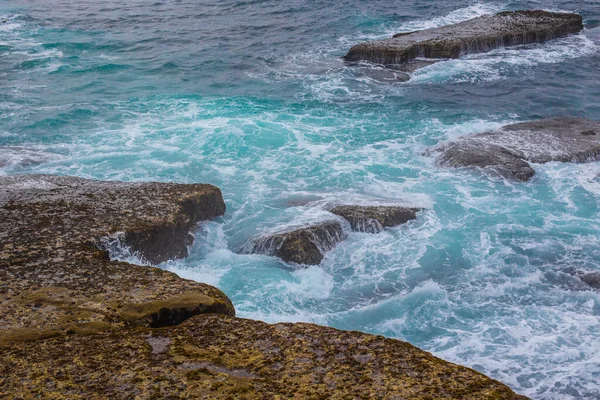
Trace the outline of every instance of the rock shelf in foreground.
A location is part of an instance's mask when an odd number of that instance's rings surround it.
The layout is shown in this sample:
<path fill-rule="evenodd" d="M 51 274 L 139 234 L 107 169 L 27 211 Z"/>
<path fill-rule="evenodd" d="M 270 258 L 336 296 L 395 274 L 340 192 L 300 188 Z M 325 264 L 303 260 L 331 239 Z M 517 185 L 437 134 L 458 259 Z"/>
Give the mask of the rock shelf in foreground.
<path fill-rule="evenodd" d="M 215 287 L 186 280 L 158 268 L 111 261 L 106 251 L 97 247 L 100 239 L 120 232 L 123 244 L 132 246 L 142 258 L 154 262 L 184 255 L 190 229 L 199 221 L 219 216 L 226 210 L 219 189 L 210 185 L 102 182 L 69 177 L 28 175 L 0 178 L 0 398 L 106 399 L 157 398 L 230 399 L 491 399 L 524 400 L 505 385 L 471 369 L 446 362 L 407 343 L 365 333 L 349 332 L 308 324 L 270 324 L 233 317 L 234 309 L 228 298 Z"/>
<path fill-rule="evenodd" d="M 386 65 L 398 65 L 409 64 L 408 73 L 427 64 L 423 59 L 447 59 L 458 58 L 467 54 L 487 52 L 502 47 L 544 42 L 578 32 L 583 29 L 582 17 L 578 14 L 549 12 L 538 10 L 531 11 L 512 11 L 483 16 L 451 25 L 419 31 L 397 34 L 393 38 L 357 44 L 352 47 L 344 58 L 348 61 L 366 61 Z"/>
<path fill-rule="evenodd" d="M 216 399 L 398 399 L 524 400 L 506 386 L 473 370 L 441 360 L 407 343 L 365 333 L 344 331 L 303 323 L 270 325 L 262 322 L 216 315 L 199 315 L 178 326 L 160 329 L 139 328 L 90 336 L 76 335 L 29 343 L 19 343 L 3 353 L 0 374 L 4 379 L 0 394 L 15 393 L 31 396 L 42 394 L 47 397 L 77 399 L 183 398 Z"/>
<path fill-rule="evenodd" d="M 526 181 L 532 178 L 535 172 L 528 162 L 535 163 L 560 162 L 572 162 L 581 163 L 600 159 L 600 121 L 569 117 L 559 117 L 530 122 L 508 125 L 496 131 L 478 134 L 462 138 L 440 146 L 436 150 L 441 153 L 438 158 L 438 162 L 444 166 L 457 167 L 480 167 L 498 174 L 506 178 L 521 181 Z"/>

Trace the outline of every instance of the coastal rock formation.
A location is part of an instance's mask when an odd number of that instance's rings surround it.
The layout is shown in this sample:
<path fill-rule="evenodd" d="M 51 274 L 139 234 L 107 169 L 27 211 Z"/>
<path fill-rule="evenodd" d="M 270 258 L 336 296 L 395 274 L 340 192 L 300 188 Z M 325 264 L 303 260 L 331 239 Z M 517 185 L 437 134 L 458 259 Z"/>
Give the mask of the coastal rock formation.
<path fill-rule="evenodd" d="M 397 399 L 525 400 L 506 386 L 473 370 L 444 361 L 407 343 L 365 333 L 344 331 L 303 323 L 270 325 L 262 322 L 216 315 L 202 315 L 191 318 L 180 325 L 166 329 L 139 328 L 90 336 L 75 335 L 30 343 L 19 343 L 2 351 L 0 396 L 21 394 L 25 397 L 42 396 L 48 398 L 93 399 L 168 398 L 223 399 Z"/>
<path fill-rule="evenodd" d="M 405 342 L 358 332 L 349 332 L 308 324 L 270 324 L 233 317 L 235 310 L 227 297 L 215 287 L 183 279 L 158 268 L 110 260 L 108 252 L 97 247 L 107 237 L 119 237 L 123 246 L 130 246 L 139 257 L 153 263 L 184 255 L 190 229 L 200 221 L 223 214 L 225 207 L 219 189 L 211 185 L 191 184 L 101 182 L 71 177 L 27 175 L 0 178 L 0 398 L 130 399 L 137 398 L 262 399 L 372 398 L 379 399 L 409 398 L 523 400 L 510 388 L 473 370 L 437 358 Z M 341 234 L 340 227 L 325 224 L 312 233 Z"/>
<path fill-rule="evenodd" d="M 595 289 L 600 289 L 600 272 L 593 272 L 591 273 L 585 273 L 580 276 L 580 279 L 585 283 L 591 287 Z"/>
<path fill-rule="evenodd" d="M 330 212 L 339 216 L 347 220 L 355 231 L 370 233 L 376 233 L 381 232 L 384 228 L 397 226 L 417 218 L 417 213 L 423 210 L 418 208 L 411 208 L 395 206 L 372 206 L 350 205 L 340 205 L 329 208 Z"/>
<path fill-rule="evenodd" d="M 406 64 L 424 59 L 441 59 L 458 58 L 466 54 L 486 52 L 502 47 L 544 42 L 578 32 L 583 29 L 582 17 L 576 14 L 564 13 L 557 13 L 535 10 L 537 11 L 512 11 L 483 16 L 459 23 L 432 29 L 397 34 L 393 38 L 357 44 L 343 58 L 348 61 L 368 61 L 379 64 L 388 65 Z M 423 66 L 416 63 L 412 70 Z"/>
<path fill-rule="evenodd" d="M 265 235 L 251 240 L 242 247 L 241 252 L 249 254 L 263 254 L 278 257 L 287 262 L 306 265 L 318 265 L 322 260 L 326 252 L 332 249 L 340 242 L 347 237 L 340 222 L 332 220 L 317 224 L 296 229 L 288 230 Z"/>
<path fill-rule="evenodd" d="M 600 121 L 569 117 L 560 117 L 531 122 L 521 123 L 506 126 L 497 131 L 483 133 L 459 139 L 448 144 L 441 145 L 437 150 L 441 152 L 438 161 L 441 165 L 455 167 L 481 167 L 499 174 L 504 177 L 521 181 L 528 181 L 535 173 L 527 161 L 534 163 L 561 162 L 584 162 L 598 160 L 600 156 Z"/>
<path fill-rule="evenodd" d="M 224 214 L 225 206 L 219 189 L 210 185 L 181 185 L 161 183 L 138 183 L 102 182 L 70 177 L 34 175 L 0 177 L 0 293 L 2 300 L 0 311 L 0 341 L 53 336 L 75 331 L 89 332 L 109 328 L 113 325 L 143 325 L 155 327 L 176 324 L 193 315 L 206 312 L 234 315 L 235 311 L 229 299 L 219 290 L 208 285 L 182 279 L 171 273 L 158 268 L 134 265 L 110 260 L 108 252 L 97 247 L 106 238 L 119 233 L 123 244 L 129 246 L 139 257 L 152 263 L 185 256 L 191 240 L 190 230 L 200 221 Z"/>
<path fill-rule="evenodd" d="M 584 285 L 585 283 L 584 289 L 590 288 L 600 290 L 600 272 L 593 272 L 578 270 L 574 268 L 569 268 L 564 271 L 567 273 L 578 278 Z"/>

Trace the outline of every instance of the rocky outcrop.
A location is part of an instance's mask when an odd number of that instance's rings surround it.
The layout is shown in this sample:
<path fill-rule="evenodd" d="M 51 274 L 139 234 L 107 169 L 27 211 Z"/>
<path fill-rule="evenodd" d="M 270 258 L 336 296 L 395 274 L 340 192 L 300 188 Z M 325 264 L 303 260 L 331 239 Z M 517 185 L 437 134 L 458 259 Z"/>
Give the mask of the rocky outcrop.
<path fill-rule="evenodd" d="M 497 131 L 483 133 L 464 138 L 439 146 L 436 150 L 441 153 L 437 160 L 442 166 L 459 167 L 480 167 L 498 174 L 506 178 L 522 181 L 527 181 L 533 176 L 535 172 L 528 162 L 536 163 L 559 162 L 586 162 L 600 159 L 600 121 L 568 117 L 561 117 L 531 122 L 521 123 L 506 126 Z"/>
<path fill-rule="evenodd" d="M 582 17 L 576 14 L 539 11 L 512 11 L 483 16 L 456 24 L 426 30 L 397 34 L 393 38 L 354 45 L 344 58 L 348 61 L 358 61 L 362 60 L 385 65 L 394 65 L 411 63 L 423 59 L 441 59 L 458 58 L 466 54 L 486 52 L 502 47 L 544 42 L 578 32 L 583 29 Z M 413 69 L 421 67 L 417 63 Z"/>
<path fill-rule="evenodd" d="M 372 206 L 350 205 L 338 205 L 333 207 L 329 208 L 330 212 L 343 218 L 349 222 L 354 231 L 370 233 L 376 233 L 381 232 L 384 228 L 397 226 L 417 218 L 417 213 L 423 210 L 418 208 L 411 208 L 395 206 Z"/>
<path fill-rule="evenodd" d="M 309 226 L 264 235 L 253 239 L 244 245 L 241 250 L 242 253 L 253 254 L 262 254 L 278 257 L 287 262 L 304 265 L 316 265 L 320 264 L 326 252 L 331 250 L 340 242 L 347 237 L 340 222 L 333 220 Z"/>
<path fill-rule="evenodd" d="M 143 325 L 155 327 L 176 324 L 198 313 L 212 312 L 234 315 L 234 309 L 229 299 L 219 290 L 208 285 L 182 279 L 171 273 L 158 268 L 134 265 L 110 260 L 108 252 L 98 247 L 104 237 L 123 236 L 122 244 L 130 246 L 139 257 L 153 263 L 184 256 L 191 241 L 190 230 L 200 221 L 224 214 L 225 206 L 219 189 L 210 185 L 183 185 L 156 183 L 99 182 L 79 178 L 37 175 L 0 177 L 0 293 L 2 300 L 0 311 L 0 341 L 53 336 L 75 331 L 86 332 L 107 329 L 115 325 Z"/>
<path fill-rule="evenodd" d="M 132 245 L 139 257 L 155 262 L 184 255 L 190 229 L 199 221 L 221 215 L 226 210 L 219 189 L 210 185 L 102 182 L 69 177 L 29 176 L 0 177 L 0 398 L 112 399 L 151 398 L 230 399 L 352 398 L 524 399 L 506 386 L 471 369 L 446 362 L 407 343 L 373 335 L 305 324 L 270 324 L 233 317 L 234 309 L 228 298 L 216 288 L 180 278 L 161 269 L 110 260 L 107 250 L 97 247 L 104 237 L 119 237 L 122 245 Z M 339 232 L 337 227 L 323 226 L 324 233 Z"/>
<path fill-rule="evenodd" d="M 262 322 L 216 315 L 204 315 L 191 318 L 179 326 L 156 330 L 145 328 L 130 329 L 117 333 L 103 333 L 91 336 L 76 335 L 50 339 L 42 342 L 18 343 L 0 353 L 1 396 L 20 394 L 25 398 L 33 397 L 83 399 L 177 398 L 208 399 L 399 399 L 525 400 L 506 386 L 471 369 L 443 361 L 407 343 L 364 333 L 343 331 L 309 324 L 267 324 Z"/>
<path fill-rule="evenodd" d="M 580 276 L 581 281 L 585 283 L 591 287 L 595 289 L 600 289 L 600 272 L 592 272 L 590 273 L 585 273 Z"/>
<path fill-rule="evenodd" d="M 574 268 L 567 268 L 564 272 L 570 275 L 577 277 L 584 284 L 583 288 L 578 288 L 579 290 L 583 289 L 584 290 L 591 288 L 593 289 L 600 290 L 600 272 L 594 272 L 578 270 Z"/>

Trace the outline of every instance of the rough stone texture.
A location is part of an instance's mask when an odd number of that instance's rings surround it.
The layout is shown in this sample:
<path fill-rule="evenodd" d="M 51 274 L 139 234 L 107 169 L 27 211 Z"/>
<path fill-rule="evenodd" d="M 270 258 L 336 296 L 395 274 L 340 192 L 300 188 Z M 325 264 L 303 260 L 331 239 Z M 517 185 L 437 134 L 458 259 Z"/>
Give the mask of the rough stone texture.
<path fill-rule="evenodd" d="M 179 278 L 175 274 L 156 268 L 109 260 L 108 252 L 97 247 L 102 238 L 121 232 L 122 243 L 131 245 L 140 257 L 153 263 L 184 256 L 191 238 L 190 231 L 199 221 L 222 215 L 225 209 L 220 190 L 214 186 L 201 184 L 185 185 L 158 183 L 130 183 L 93 181 L 79 178 L 37 175 L 0 177 L 0 342 L 41 338 L 75 332 L 93 332 L 117 326 L 134 325 L 161 326 L 176 324 L 198 313 L 211 312 L 234 315 L 235 311 L 229 299 L 219 290 L 211 286 Z"/>
<path fill-rule="evenodd" d="M 251 254 L 264 254 L 278 257 L 287 262 L 305 265 L 318 265 L 324 257 L 324 253 L 332 249 L 340 242 L 345 239 L 346 235 L 339 221 L 332 220 L 313 225 L 266 235 L 253 239 L 241 248 L 241 252 Z"/>
<path fill-rule="evenodd" d="M 486 52 L 501 47 L 543 42 L 578 32 L 583 29 L 582 17 L 576 14 L 564 13 L 554 13 L 543 11 L 515 11 L 483 16 L 456 24 L 421 31 L 402 33 L 388 39 L 358 44 L 352 48 L 344 58 L 349 61 L 363 60 L 386 65 L 408 63 L 418 58 L 439 59 L 458 58 L 466 54 Z"/>
<path fill-rule="evenodd" d="M 600 272 L 593 272 L 578 270 L 573 268 L 569 268 L 564 271 L 571 275 L 579 278 L 585 285 L 584 290 L 589 288 L 596 289 L 600 289 Z"/>
<path fill-rule="evenodd" d="M 580 276 L 580 279 L 585 283 L 591 287 L 595 289 L 600 289 L 600 275 L 599 271 L 594 273 L 586 273 Z"/>
<path fill-rule="evenodd" d="M 0 177 L 0 398 L 97 399 L 149 399 L 153 398 L 240 399 L 523 399 L 504 385 L 473 370 L 443 361 L 404 342 L 357 332 L 348 332 L 307 324 L 276 324 L 234 318 L 231 302 L 217 288 L 183 279 L 157 268 L 110 261 L 107 252 L 96 247 L 100 238 L 119 232 L 125 245 L 131 237 L 141 256 L 157 261 L 182 255 L 190 228 L 198 221 L 222 214 L 225 208 L 218 188 L 208 185 L 100 182 L 68 177 L 38 176 Z M 324 233 L 338 230 L 323 224 Z"/>
<path fill-rule="evenodd" d="M 536 173 L 526 161 L 535 163 L 560 162 L 586 162 L 600 159 L 600 133 L 600 121 L 569 117 L 560 117 L 531 122 L 521 123 L 506 126 L 497 131 L 483 133 L 460 139 L 445 145 L 440 146 L 437 150 L 442 152 L 437 161 L 442 165 L 456 167 L 481 167 L 495 172 L 507 178 L 524 181 L 528 180 Z"/>
<path fill-rule="evenodd" d="M 506 386 L 473 370 L 446 362 L 405 342 L 357 332 L 348 332 L 304 323 L 271 325 L 261 322 L 216 315 L 202 315 L 191 318 L 179 326 L 160 329 L 136 328 L 121 332 L 106 332 L 92 336 L 76 335 L 34 342 L 21 342 L 2 352 L 0 367 L 0 398 L 11 396 L 80 399 L 180 398 L 219 399 L 469 399 L 477 400 L 492 399 L 521 400 L 526 398 L 516 394 Z"/>
<path fill-rule="evenodd" d="M 395 206 L 372 206 L 350 205 L 339 205 L 328 209 L 329 211 L 347 220 L 355 231 L 370 233 L 376 233 L 381 232 L 384 228 L 397 226 L 417 218 L 417 213 L 423 209 L 417 208 L 411 208 Z"/>

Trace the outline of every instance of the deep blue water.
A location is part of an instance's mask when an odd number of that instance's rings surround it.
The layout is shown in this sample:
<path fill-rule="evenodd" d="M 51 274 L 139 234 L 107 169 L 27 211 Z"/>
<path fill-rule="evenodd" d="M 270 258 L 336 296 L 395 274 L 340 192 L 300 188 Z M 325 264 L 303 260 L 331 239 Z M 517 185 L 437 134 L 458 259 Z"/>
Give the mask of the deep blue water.
<path fill-rule="evenodd" d="M 102 179 L 208 182 L 221 187 L 228 207 L 225 217 L 201 226 L 190 258 L 162 265 L 183 276 L 216 285 L 230 295 L 240 316 L 269 321 L 309 321 L 341 328 L 366 331 L 406 340 L 443 358 L 475 368 L 536 399 L 600 399 L 600 293 L 586 289 L 567 269 L 600 270 L 600 163 L 535 165 L 537 176 L 529 183 L 512 183 L 471 171 L 439 169 L 424 150 L 442 141 L 515 122 L 560 115 L 572 115 L 600 119 L 600 3 L 596 1 L 390 1 L 190 1 L 65 1 L 0 1 L 0 174 L 55 173 Z M 501 50 L 440 63 L 417 72 L 408 84 L 380 83 L 363 70 L 347 66 L 339 59 L 355 43 L 400 32 L 443 25 L 498 11 L 538 8 L 579 12 L 585 17 L 584 33 L 544 44 Z M 354 233 L 328 255 L 321 266 L 297 270 L 271 257 L 235 254 L 237 249 L 252 236 L 289 225 L 330 218 L 321 206 L 330 201 L 401 204 L 428 208 L 416 221 L 377 235 Z M 306 199 L 317 201 L 305 206 L 288 206 Z"/>

